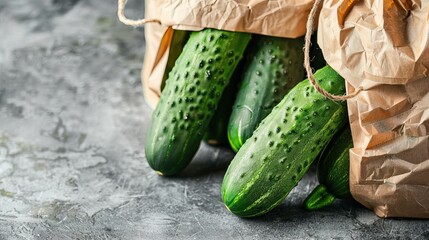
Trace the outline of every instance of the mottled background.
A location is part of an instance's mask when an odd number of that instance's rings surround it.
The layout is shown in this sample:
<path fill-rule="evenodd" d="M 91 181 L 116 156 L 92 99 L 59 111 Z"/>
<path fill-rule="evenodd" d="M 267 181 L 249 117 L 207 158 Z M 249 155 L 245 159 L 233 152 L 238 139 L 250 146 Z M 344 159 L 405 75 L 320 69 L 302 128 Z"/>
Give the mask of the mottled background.
<path fill-rule="evenodd" d="M 152 110 L 144 103 L 139 76 L 145 48 L 143 29 L 136 29 L 124 26 L 116 20 L 116 0 L 0 0 L 0 239 L 279 239 L 382 239 L 429 239 L 429 222 L 424 220 L 380 219 L 371 212 L 352 201 L 336 201 L 334 205 L 318 212 L 307 212 L 302 209 L 302 201 L 317 183 L 313 169 L 281 205 L 267 215 L 254 219 L 240 219 L 227 211 L 220 199 L 220 185 L 227 165 L 233 155 L 229 150 L 202 145 L 196 158 L 180 177 L 163 179 L 150 170 L 144 155 L 145 134 Z M 129 0 L 127 15 L 134 18 L 143 17 L 144 5 L 143 0 Z"/>

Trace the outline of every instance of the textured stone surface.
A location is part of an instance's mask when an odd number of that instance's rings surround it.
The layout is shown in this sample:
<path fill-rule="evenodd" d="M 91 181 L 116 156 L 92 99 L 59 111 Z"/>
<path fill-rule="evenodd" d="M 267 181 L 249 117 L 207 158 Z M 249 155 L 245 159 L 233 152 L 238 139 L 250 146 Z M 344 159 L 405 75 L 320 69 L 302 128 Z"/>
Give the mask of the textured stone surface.
<path fill-rule="evenodd" d="M 222 204 L 220 197 L 220 185 L 227 165 L 233 155 L 229 150 L 202 145 L 195 159 L 180 177 L 162 179 L 149 169 L 144 154 L 145 135 L 151 112 L 143 100 L 139 76 L 144 51 L 143 30 L 123 26 L 115 19 L 116 0 L 1 0 L 0 8 L 0 239 L 234 239 L 367 239 L 372 238 L 429 239 L 429 222 L 424 220 L 380 219 L 371 212 L 352 201 L 336 201 L 333 206 L 317 212 L 306 212 L 301 206 L 305 197 L 317 183 L 313 169 L 281 205 L 269 214 L 255 219 L 241 219 L 229 213 Z M 130 0 L 127 14 L 132 17 L 142 16 L 144 1 Z"/>

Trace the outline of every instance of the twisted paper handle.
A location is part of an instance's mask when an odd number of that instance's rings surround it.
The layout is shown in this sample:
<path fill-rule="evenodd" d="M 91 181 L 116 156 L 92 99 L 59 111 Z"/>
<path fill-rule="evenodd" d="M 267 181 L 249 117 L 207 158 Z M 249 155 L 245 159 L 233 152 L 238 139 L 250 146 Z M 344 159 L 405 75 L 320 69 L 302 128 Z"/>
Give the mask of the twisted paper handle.
<path fill-rule="evenodd" d="M 310 12 L 309 17 L 307 22 L 305 39 L 304 52 L 304 65 L 307 72 L 307 75 L 310 82 L 317 91 L 326 97 L 332 100 L 337 101 L 343 101 L 354 97 L 363 90 L 360 86 L 355 92 L 349 94 L 340 96 L 331 94 L 323 89 L 321 86 L 319 86 L 315 80 L 310 63 L 310 49 L 311 37 L 313 30 L 314 23 L 316 14 L 320 4 L 324 0 L 316 0 Z"/>
<path fill-rule="evenodd" d="M 117 14 L 120 21 L 126 25 L 136 27 L 138 27 L 142 26 L 147 23 L 152 22 L 156 22 L 160 24 L 161 24 L 161 21 L 158 19 L 147 19 L 131 20 L 126 17 L 124 12 L 127 1 L 128 0 L 118 0 L 118 10 Z"/>

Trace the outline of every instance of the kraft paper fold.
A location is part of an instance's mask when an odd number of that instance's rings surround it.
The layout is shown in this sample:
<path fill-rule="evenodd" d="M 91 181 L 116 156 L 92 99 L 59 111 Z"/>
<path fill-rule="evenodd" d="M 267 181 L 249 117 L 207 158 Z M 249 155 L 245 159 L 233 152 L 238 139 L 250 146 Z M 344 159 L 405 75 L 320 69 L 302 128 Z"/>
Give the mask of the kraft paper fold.
<path fill-rule="evenodd" d="M 200 30 L 204 28 L 212 28 L 233 31 L 247 32 L 280 37 L 296 38 L 305 35 L 307 17 L 315 0 L 231 0 L 227 1 L 209 0 L 202 1 L 198 0 L 180 0 L 176 1 L 166 0 L 146 0 L 146 10 L 145 17 L 159 19 L 162 24 L 150 23 L 145 25 L 146 52 L 144 64 L 142 72 L 142 78 L 145 97 L 150 106 L 154 107 L 158 101 L 160 96 L 162 80 L 169 55 L 169 49 L 176 47 L 171 45 L 174 29 L 181 30 Z"/>
<path fill-rule="evenodd" d="M 361 86 L 364 90 L 358 96 L 348 101 L 348 109 L 354 144 L 354 148 L 350 150 L 350 187 L 353 197 L 381 217 L 406 217 L 429 218 L 429 60 L 429 1 L 409 0 L 364 0 L 352 1 L 351 8 L 345 10 L 341 6 L 345 1 L 325 0 L 319 19 L 318 41 L 327 62 L 346 79 L 348 93 Z"/>

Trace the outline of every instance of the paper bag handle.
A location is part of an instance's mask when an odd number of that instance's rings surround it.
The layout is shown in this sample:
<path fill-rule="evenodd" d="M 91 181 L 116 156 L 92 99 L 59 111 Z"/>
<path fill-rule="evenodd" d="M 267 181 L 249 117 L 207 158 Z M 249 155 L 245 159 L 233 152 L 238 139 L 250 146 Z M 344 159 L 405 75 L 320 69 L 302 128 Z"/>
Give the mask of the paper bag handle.
<path fill-rule="evenodd" d="M 311 38 L 312 33 L 316 14 L 320 4 L 324 0 L 316 0 L 311 10 L 308 18 L 305 38 L 304 53 L 304 65 L 307 72 L 308 79 L 316 90 L 323 95 L 328 98 L 332 100 L 339 101 L 343 101 L 354 97 L 363 89 L 360 87 L 354 92 L 350 94 L 340 96 L 331 94 L 318 85 L 314 77 L 310 63 L 310 58 L 309 53 Z M 147 23 L 152 22 L 156 22 L 161 24 L 160 20 L 155 18 L 134 20 L 128 19 L 125 15 L 125 7 L 128 0 L 118 0 L 118 10 L 117 14 L 120 21 L 126 25 L 136 27 L 142 26 Z M 356 2 L 355 0 L 351 2 Z"/>
<path fill-rule="evenodd" d="M 311 35 L 312 35 L 315 18 L 317 12 L 320 4 L 324 0 L 316 0 L 310 12 L 307 23 L 306 30 L 305 38 L 304 53 L 304 64 L 307 74 L 308 78 L 310 82 L 316 90 L 324 96 L 332 100 L 337 101 L 342 101 L 353 98 L 357 95 L 362 91 L 361 87 L 357 88 L 355 92 L 345 95 L 340 96 L 331 94 L 323 89 L 321 86 L 319 86 L 315 80 L 312 70 L 310 62 L 310 51 Z"/>
<path fill-rule="evenodd" d="M 127 0 L 118 0 L 118 10 L 117 14 L 120 21 L 126 25 L 135 27 L 139 27 L 142 26 L 147 23 L 151 22 L 155 22 L 161 24 L 161 21 L 158 19 L 153 18 L 151 19 L 146 19 L 132 20 L 127 18 L 124 13 Z"/>

